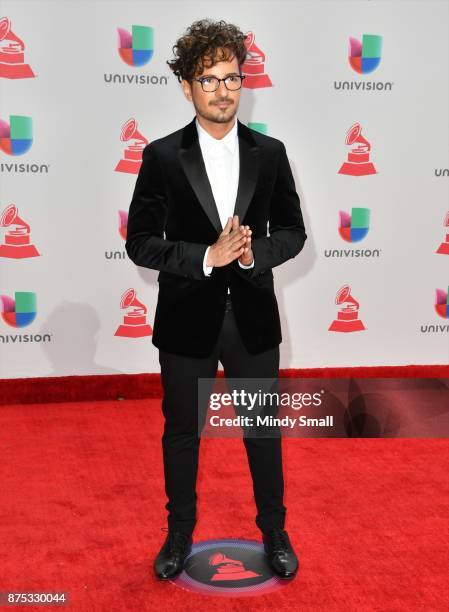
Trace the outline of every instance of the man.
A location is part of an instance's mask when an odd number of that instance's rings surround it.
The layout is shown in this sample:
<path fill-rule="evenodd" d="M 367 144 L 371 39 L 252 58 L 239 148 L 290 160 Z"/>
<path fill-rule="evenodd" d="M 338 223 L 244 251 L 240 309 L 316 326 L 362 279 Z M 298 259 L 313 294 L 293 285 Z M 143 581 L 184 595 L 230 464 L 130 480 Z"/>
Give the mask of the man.
<path fill-rule="evenodd" d="M 198 421 L 198 378 L 214 379 L 220 360 L 226 377 L 271 378 L 278 376 L 281 328 L 271 269 L 296 256 L 301 250 L 307 237 L 292 174 L 283 142 L 251 130 L 236 119 L 242 84 L 241 68 L 246 56 L 243 33 L 235 26 L 221 21 L 200 20 L 194 23 L 174 47 L 176 58 L 167 62 L 181 83 L 184 96 L 194 105 L 196 116 L 186 127 L 146 145 L 129 212 L 126 251 L 136 265 L 159 270 L 159 289 L 152 342 L 158 349 L 164 395 L 162 405 L 165 423 L 162 441 L 168 516 L 168 535 L 153 565 L 159 579 L 173 578 L 180 572 L 191 549 L 193 531 L 196 521 L 196 482 L 200 436 Z M 281 437 L 244 437 L 257 509 L 256 523 L 261 532 L 270 567 L 282 578 L 292 578 L 298 570 L 298 560 L 284 527 L 285 516 Z"/>

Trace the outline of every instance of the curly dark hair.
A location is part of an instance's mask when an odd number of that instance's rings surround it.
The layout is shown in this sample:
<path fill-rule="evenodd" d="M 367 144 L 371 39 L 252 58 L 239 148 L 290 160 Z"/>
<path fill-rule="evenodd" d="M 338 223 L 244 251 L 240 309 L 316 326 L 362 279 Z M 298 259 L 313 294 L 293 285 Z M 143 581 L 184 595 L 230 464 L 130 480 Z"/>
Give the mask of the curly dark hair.
<path fill-rule="evenodd" d="M 195 74 L 201 74 L 205 67 L 209 68 L 218 62 L 231 60 L 236 57 L 240 68 L 244 61 L 247 53 L 244 43 L 245 35 L 237 26 L 221 20 L 215 22 L 209 19 L 202 19 L 194 22 L 172 48 L 175 58 L 166 62 L 177 77 L 179 82 L 183 79 L 191 81 Z M 207 64 L 203 61 L 206 59 Z"/>

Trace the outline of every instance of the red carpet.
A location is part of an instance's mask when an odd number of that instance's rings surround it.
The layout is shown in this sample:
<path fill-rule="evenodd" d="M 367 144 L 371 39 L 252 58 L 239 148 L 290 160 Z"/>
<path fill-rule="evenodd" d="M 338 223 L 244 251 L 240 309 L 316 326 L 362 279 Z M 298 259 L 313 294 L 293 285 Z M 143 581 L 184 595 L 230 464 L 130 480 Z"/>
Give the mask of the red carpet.
<path fill-rule="evenodd" d="M 174 611 L 223 610 L 260 610 L 441 611 L 449 609 L 449 480 L 449 440 L 442 439 L 285 439 L 284 443 L 287 519 L 286 525 L 302 564 L 296 579 L 279 592 L 258 597 L 226 599 L 188 593 L 169 583 L 156 582 L 152 572 L 152 562 L 164 539 L 165 516 L 161 449 L 162 421 L 159 399 L 87 403 L 10 405 L 2 407 L 1 454 L 2 499 L 0 529 L 0 591 L 67 591 L 72 599 L 68 608 L 77 611 L 170 610 Z M 199 517 L 194 540 L 222 537 L 259 538 L 245 452 L 241 440 L 205 439 L 201 443 L 199 482 Z M 29 606 L 20 608 L 27 611 L 43 609 Z"/>

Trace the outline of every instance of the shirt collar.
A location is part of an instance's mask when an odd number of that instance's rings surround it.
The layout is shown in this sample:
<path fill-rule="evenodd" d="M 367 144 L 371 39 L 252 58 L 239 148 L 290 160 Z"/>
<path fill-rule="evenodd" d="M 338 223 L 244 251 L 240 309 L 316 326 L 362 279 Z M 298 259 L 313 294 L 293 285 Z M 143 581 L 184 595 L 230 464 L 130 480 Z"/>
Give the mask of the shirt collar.
<path fill-rule="evenodd" d="M 205 146 L 210 149 L 223 149 L 224 146 L 232 153 L 234 153 L 237 142 L 237 119 L 235 119 L 235 123 L 229 132 L 221 139 L 217 139 L 211 135 L 200 125 L 196 117 L 195 123 L 198 131 L 198 135 L 202 146 Z"/>

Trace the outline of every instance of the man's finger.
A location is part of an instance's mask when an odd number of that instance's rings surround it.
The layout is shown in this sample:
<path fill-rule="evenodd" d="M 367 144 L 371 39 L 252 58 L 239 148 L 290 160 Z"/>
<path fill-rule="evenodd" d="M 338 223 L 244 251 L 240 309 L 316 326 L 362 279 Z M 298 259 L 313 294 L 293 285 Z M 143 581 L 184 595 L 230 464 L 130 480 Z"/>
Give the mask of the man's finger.
<path fill-rule="evenodd" d="M 227 235 L 227 239 L 228 241 L 233 242 L 238 241 L 241 237 L 245 235 L 245 231 L 241 229 L 241 225 L 235 229 L 233 228 L 231 232 Z"/>
<path fill-rule="evenodd" d="M 244 239 L 233 243 L 229 243 L 228 246 L 228 252 L 235 253 L 241 249 L 243 249 L 245 246 L 245 241 Z"/>
<path fill-rule="evenodd" d="M 232 217 L 228 217 L 228 220 L 226 224 L 221 233 L 221 235 L 224 235 L 229 234 L 233 225 L 233 221 Z"/>
<path fill-rule="evenodd" d="M 233 248 L 240 243 L 244 244 L 246 238 L 242 231 L 235 231 L 233 232 L 232 232 L 228 239 L 229 247 Z"/>
<path fill-rule="evenodd" d="M 229 263 L 234 260 L 238 259 L 244 252 L 244 247 L 240 247 L 238 250 L 230 252 L 228 255 L 228 259 Z"/>

